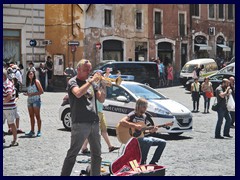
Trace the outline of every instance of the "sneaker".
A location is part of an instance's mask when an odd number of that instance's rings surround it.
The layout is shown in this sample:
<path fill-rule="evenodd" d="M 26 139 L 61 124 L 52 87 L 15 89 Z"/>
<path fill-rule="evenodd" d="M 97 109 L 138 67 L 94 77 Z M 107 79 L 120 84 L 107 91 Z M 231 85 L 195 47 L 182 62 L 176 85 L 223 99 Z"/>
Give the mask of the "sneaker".
<path fill-rule="evenodd" d="M 224 137 L 220 136 L 215 136 L 215 139 L 224 139 Z"/>
<path fill-rule="evenodd" d="M 35 135 L 36 134 L 32 131 L 29 132 L 24 134 L 27 136 L 30 136 L 31 137 Z"/>
<path fill-rule="evenodd" d="M 89 152 L 88 148 L 85 149 L 81 151 L 83 155 L 84 154 L 90 154 L 90 150 Z"/>
<path fill-rule="evenodd" d="M 115 150 L 118 150 L 120 148 L 118 147 L 113 146 L 109 147 L 109 152 L 111 152 Z"/>
<path fill-rule="evenodd" d="M 12 141 L 10 145 L 10 147 L 17 146 L 19 145 L 18 142 L 14 141 Z"/>
<path fill-rule="evenodd" d="M 38 131 L 37 133 L 37 137 L 41 137 L 42 133 L 41 135 L 41 131 Z"/>
<path fill-rule="evenodd" d="M 224 135 L 224 137 L 233 138 L 233 136 L 229 135 Z"/>
<path fill-rule="evenodd" d="M 25 132 L 20 129 L 17 129 L 17 134 L 20 134 Z"/>

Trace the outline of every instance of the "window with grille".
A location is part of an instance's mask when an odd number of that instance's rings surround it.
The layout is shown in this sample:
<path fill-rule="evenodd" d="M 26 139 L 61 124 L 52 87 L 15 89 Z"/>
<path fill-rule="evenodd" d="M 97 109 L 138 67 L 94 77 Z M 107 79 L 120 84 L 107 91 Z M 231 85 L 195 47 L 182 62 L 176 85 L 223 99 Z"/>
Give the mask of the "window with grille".
<path fill-rule="evenodd" d="M 191 11 L 191 15 L 194 16 L 199 16 L 199 4 L 191 4 L 190 7 Z"/>
<path fill-rule="evenodd" d="M 219 4 L 218 7 L 218 18 L 220 19 L 224 19 L 224 5 L 223 4 Z"/>
<path fill-rule="evenodd" d="M 228 4 L 228 20 L 233 20 L 234 12 L 233 4 Z"/>
<path fill-rule="evenodd" d="M 111 10 L 105 10 L 105 21 L 104 25 L 108 27 L 111 27 Z"/>
<path fill-rule="evenodd" d="M 142 13 L 141 12 L 137 12 L 136 15 L 136 29 L 142 29 Z"/>
<path fill-rule="evenodd" d="M 209 4 L 209 18 L 215 18 L 214 13 L 215 9 L 214 11 L 214 4 Z"/>
<path fill-rule="evenodd" d="M 161 25 L 162 24 L 161 21 L 161 12 L 155 12 L 155 34 L 162 34 Z"/>
<path fill-rule="evenodd" d="M 179 32 L 180 36 L 185 36 L 185 18 L 184 14 L 180 13 L 179 16 Z"/>

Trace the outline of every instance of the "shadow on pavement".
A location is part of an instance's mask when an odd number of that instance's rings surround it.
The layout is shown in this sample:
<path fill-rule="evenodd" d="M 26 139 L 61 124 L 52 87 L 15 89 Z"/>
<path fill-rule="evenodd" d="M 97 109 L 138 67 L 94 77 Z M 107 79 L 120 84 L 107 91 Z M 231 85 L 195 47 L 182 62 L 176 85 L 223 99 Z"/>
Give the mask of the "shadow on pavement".
<path fill-rule="evenodd" d="M 192 137 L 191 137 L 180 135 L 176 136 L 178 135 L 171 135 L 165 134 L 155 133 L 151 135 L 154 137 L 156 137 L 161 138 L 165 140 L 183 140 L 192 139 Z"/>
<path fill-rule="evenodd" d="M 3 145 L 3 149 L 8 148 L 12 147 L 9 145 Z"/>
<path fill-rule="evenodd" d="M 71 131 L 64 128 L 58 128 L 60 129 L 56 129 L 60 131 L 71 132 Z"/>
<path fill-rule="evenodd" d="M 37 138 L 37 136 L 33 136 L 21 135 L 23 136 L 18 136 L 18 138 Z"/>

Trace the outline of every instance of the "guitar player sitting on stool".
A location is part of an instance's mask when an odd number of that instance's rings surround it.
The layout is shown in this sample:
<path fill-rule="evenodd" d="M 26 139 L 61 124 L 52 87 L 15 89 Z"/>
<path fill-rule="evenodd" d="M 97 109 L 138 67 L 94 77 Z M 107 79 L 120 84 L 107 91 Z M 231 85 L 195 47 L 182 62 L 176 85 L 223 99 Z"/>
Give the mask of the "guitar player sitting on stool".
<path fill-rule="evenodd" d="M 120 121 L 120 126 L 123 126 L 129 128 L 133 128 L 138 130 L 141 131 L 143 127 L 139 124 L 143 122 L 146 126 L 149 118 L 151 117 L 146 114 L 146 113 L 148 102 L 143 98 L 141 98 L 137 100 L 136 104 L 135 111 L 130 112 L 129 114 Z M 166 145 L 166 141 L 162 139 L 154 137 L 149 136 L 147 137 L 139 137 L 138 140 L 141 149 L 142 155 L 141 165 L 142 164 L 146 164 L 147 157 L 149 150 L 151 146 L 157 146 L 157 148 L 149 164 L 156 164 L 159 160 Z M 158 127 L 156 126 L 149 130 L 148 129 L 149 133 L 153 133 L 157 131 Z"/>

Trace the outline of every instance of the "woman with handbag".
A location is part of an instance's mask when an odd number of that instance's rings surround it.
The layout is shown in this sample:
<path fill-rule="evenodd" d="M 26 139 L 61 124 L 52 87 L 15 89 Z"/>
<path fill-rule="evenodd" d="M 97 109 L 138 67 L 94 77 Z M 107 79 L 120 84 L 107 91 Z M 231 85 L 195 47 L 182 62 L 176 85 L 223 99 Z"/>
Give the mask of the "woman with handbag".
<path fill-rule="evenodd" d="M 191 112 L 199 112 L 199 107 L 200 91 L 200 86 L 201 88 L 199 81 L 198 83 L 198 78 L 194 78 L 194 81 L 191 85 L 191 91 L 193 103 L 193 111 Z"/>
<path fill-rule="evenodd" d="M 205 76 L 204 81 L 201 86 L 201 89 L 203 93 L 204 101 L 204 114 L 209 113 L 210 101 L 211 97 L 213 97 L 213 92 L 212 83 L 210 82 L 208 77 L 206 77 Z"/>

